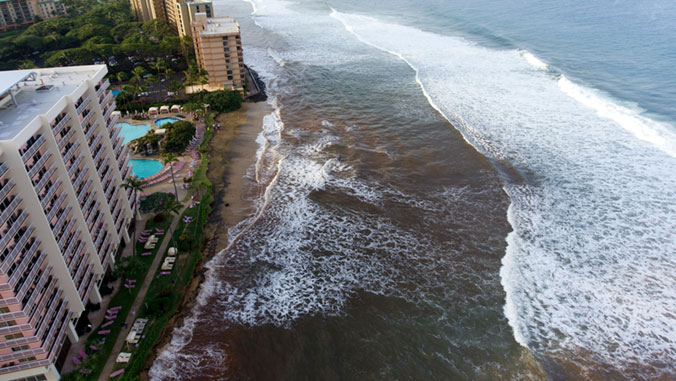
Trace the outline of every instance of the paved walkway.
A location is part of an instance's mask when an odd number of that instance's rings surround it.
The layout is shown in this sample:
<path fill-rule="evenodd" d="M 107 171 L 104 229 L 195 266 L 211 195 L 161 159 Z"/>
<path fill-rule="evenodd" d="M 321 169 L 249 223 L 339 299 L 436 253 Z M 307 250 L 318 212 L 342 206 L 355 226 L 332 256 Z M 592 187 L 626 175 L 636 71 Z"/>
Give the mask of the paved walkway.
<path fill-rule="evenodd" d="M 177 217 L 172 221 L 170 229 L 167 230 L 167 234 L 163 240 L 161 245 L 154 258 L 139 292 L 131 308 L 132 313 L 139 311 L 150 285 L 155 277 L 156 272 L 162 262 L 163 257 L 168 245 L 171 241 L 171 237 L 169 236 L 169 232 L 173 233 L 180 221 L 180 217 L 188 207 L 184 205 Z M 132 325 L 137 315 L 131 314 L 126 317 L 131 317 L 131 321 L 128 321 L 128 325 L 121 330 L 114 345 L 110 355 L 99 377 L 100 381 L 108 380 L 111 372 L 115 364 L 117 357 L 121 350 L 130 331 Z"/>

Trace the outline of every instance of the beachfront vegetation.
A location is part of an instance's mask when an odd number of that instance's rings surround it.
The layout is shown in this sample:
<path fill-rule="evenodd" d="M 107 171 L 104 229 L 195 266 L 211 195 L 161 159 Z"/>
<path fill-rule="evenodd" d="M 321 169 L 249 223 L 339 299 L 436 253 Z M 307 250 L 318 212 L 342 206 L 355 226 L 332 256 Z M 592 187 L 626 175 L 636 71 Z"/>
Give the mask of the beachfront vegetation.
<path fill-rule="evenodd" d="M 129 0 L 96 1 L 72 0 L 68 3 L 70 15 L 38 22 L 18 33 L 0 34 L 0 70 L 9 70 L 21 68 L 92 64 L 96 62 L 108 63 L 112 73 L 118 71 L 119 65 L 111 65 L 110 58 L 127 56 L 150 57 L 159 57 L 167 55 L 176 55 L 180 57 L 189 57 L 189 53 L 180 39 L 163 20 L 153 20 L 145 23 L 135 22 L 130 7 Z"/>
<path fill-rule="evenodd" d="M 167 200 L 176 198 L 173 194 L 169 193 L 160 192 L 156 192 L 142 199 L 139 204 L 140 210 L 145 213 L 148 213 L 158 211 Z"/>
<path fill-rule="evenodd" d="M 176 153 L 183 152 L 186 147 L 190 142 L 195 133 L 195 128 L 190 122 L 182 121 L 178 121 L 173 123 L 168 123 L 163 126 L 167 131 L 165 137 L 162 142 L 162 150 L 167 153 Z"/>

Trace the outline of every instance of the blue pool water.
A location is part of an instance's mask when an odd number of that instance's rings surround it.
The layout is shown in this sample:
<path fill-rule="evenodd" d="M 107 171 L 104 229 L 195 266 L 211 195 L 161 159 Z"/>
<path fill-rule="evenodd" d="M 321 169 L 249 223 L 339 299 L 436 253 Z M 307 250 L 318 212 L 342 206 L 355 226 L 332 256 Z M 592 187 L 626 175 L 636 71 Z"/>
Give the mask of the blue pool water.
<path fill-rule="evenodd" d="M 163 163 L 157 160 L 135 159 L 130 159 L 130 165 L 132 166 L 132 170 L 137 177 L 142 179 L 151 176 L 160 171 L 163 167 Z"/>
<path fill-rule="evenodd" d="M 163 126 L 165 124 L 169 123 L 173 123 L 178 121 L 181 120 L 176 118 L 170 117 L 166 117 L 168 118 L 162 118 L 155 121 L 155 124 L 159 127 Z"/>
<path fill-rule="evenodd" d="M 131 141 L 140 137 L 144 136 L 151 128 L 148 124 L 132 124 L 124 122 L 120 122 L 120 123 L 115 124 L 122 127 L 120 134 L 123 138 L 123 144 L 126 144 Z"/>
<path fill-rule="evenodd" d="M 117 90 L 112 90 L 113 95 L 116 97 L 121 91 Z"/>

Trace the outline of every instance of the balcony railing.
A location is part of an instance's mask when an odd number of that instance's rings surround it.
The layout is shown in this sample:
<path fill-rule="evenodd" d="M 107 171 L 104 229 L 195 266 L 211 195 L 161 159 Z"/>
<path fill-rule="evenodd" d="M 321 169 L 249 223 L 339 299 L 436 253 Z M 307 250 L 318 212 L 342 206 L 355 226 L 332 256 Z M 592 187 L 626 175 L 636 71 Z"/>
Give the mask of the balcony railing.
<path fill-rule="evenodd" d="M 9 244 L 10 240 L 12 240 L 14 236 L 21 227 L 24 221 L 27 217 L 27 213 L 22 210 L 19 216 L 12 226 L 0 241 L 0 250 L 2 250 Z"/>
<path fill-rule="evenodd" d="M 79 240 L 80 245 L 77 249 L 77 253 L 76 251 L 75 257 L 79 257 L 82 251 L 85 246 L 84 242 L 79 239 L 82 234 L 80 230 L 78 230 L 73 236 L 73 238 L 68 245 L 66 252 L 67 253 L 73 252 L 74 249 L 75 251 L 75 246 L 78 242 Z M 71 270 L 73 269 L 68 269 Z"/>
<path fill-rule="evenodd" d="M 71 119 L 71 118 L 70 114 L 65 114 L 63 118 L 54 126 L 52 130 L 54 135 L 58 135 Z"/>
<path fill-rule="evenodd" d="M 4 163 L 0 163 L 0 177 L 5 174 L 5 173 L 8 169 L 8 168 Z"/>
<path fill-rule="evenodd" d="M 116 122 L 118 121 L 120 117 L 119 114 L 113 114 L 115 115 L 111 115 L 110 119 L 107 119 L 107 128 L 109 132 L 111 131 L 113 127 L 115 127 Z"/>
<path fill-rule="evenodd" d="M 115 102 L 113 101 L 105 112 L 103 116 L 104 116 L 104 120 L 107 120 L 115 109 Z"/>
<path fill-rule="evenodd" d="M 47 215 L 47 221 L 51 221 L 53 218 L 58 212 L 66 197 L 66 192 L 63 192 L 56 201 L 50 209 Z"/>
<path fill-rule="evenodd" d="M 30 287 L 30 285 L 34 282 L 37 275 L 40 271 L 41 266 L 46 259 L 46 255 L 43 255 L 35 264 L 29 275 L 24 283 L 20 288 L 17 294 L 17 300 L 22 300 L 26 293 Z M 37 286 L 34 290 L 40 290 Z M 33 291 L 36 293 L 38 291 Z"/>
<path fill-rule="evenodd" d="M 59 217 L 57 222 L 52 230 L 55 234 L 59 232 L 61 227 L 64 225 L 67 219 L 72 208 L 69 204 L 64 210 L 62 214 Z"/>
<path fill-rule="evenodd" d="M 116 186 L 114 191 L 111 196 L 109 196 L 108 195 L 107 200 L 110 205 L 111 200 L 114 200 L 118 194 L 120 188 Z"/>
<path fill-rule="evenodd" d="M 75 181 L 74 183 L 73 181 L 73 187 L 74 189 L 78 189 L 80 184 L 84 178 L 87 174 L 87 170 L 86 167 L 83 167 L 77 177 Z"/>
<path fill-rule="evenodd" d="M 40 158 L 37 162 L 35 162 L 28 172 L 29 177 L 31 178 L 42 168 L 45 163 L 52 155 L 51 153 L 47 151 Z"/>
<path fill-rule="evenodd" d="M 121 130 L 121 128 L 119 127 L 113 127 L 112 133 L 111 136 L 111 141 L 116 141 L 114 140 L 118 137 Z"/>
<path fill-rule="evenodd" d="M 4 260 L 2 265 L 0 269 L 3 273 L 7 273 L 7 271 L 11 265 L 15 260 L 17 255 L 23 250 L 26 243 L 31 236 L 34 229 L 33 225 L 30 225 L 22 235 L 12 251 L 10 253 L 8 257 Z"/>
<path fill-rule="evenodd" d="M 49 356 L 50 361 L 54 361 L 55 356 L 60 352 L 60 349 L 64 339 L 64 335 L 66 331 L 66 327 L 72 316 L 72 314 L 69 310 L 67 305 L 66 310 L 62 316 L 57 319 L 58 324 L 53 324 L 58 327 L 55 332 L 49 334 L 46 341 L 47 341 L 50 355 Z"/>
<path fill-rule="evenodd" d="M 82 103 L 78 106 L 76 110 L 78 114 L 81 114 L 86 107 L 88 106 L 91 101 L 91 97 L 89 96 L 87 96 Z"/>
<path fill-rule="evenodd" d="M 82 161 L 84 158 L 84 156 L 80 155 L 78 157 L 68 170 L 68 174 L 70 178 L 71 177 L 79 167 L 79 165 Z"/>
<path fill-rule="evenodd" d="M 37 193 L 40 193 L 51 177 L 56 170 L 56 167 L 52 166 L 51 168 L 47 170 L 47 171 L 41 178 L 34 188 Z"/>
<path fill-rule="evenodd" d="M 76 130 L 75 128 L 71 128 L 66 134 L 66 135 L 61 138 L 58 143 L 59 150 L 61 150 L 66 144 L 74 134 Z"/>
<path fill-rule="evenodd" d="M 93 117 L 94 113 L 95 112 L 89 111 L 83 118 L 81 122 L 80 121 L 81 125 L 86 125 L 90 120 Z"/>
<path fill-rule="evenodd" d="M 73 279 L 77 283 L 80 279 L 82 275 L 85 268 L 87 268 L 85 256 L 79 255 L 82 251 L 78 251 L 78 257 L 77 255 L 78 260 L 77 261 L 73 260 L 73 262 L 77 262 L 77 269 L 73 275 Z M 80 284 L 76 284 L 76 288 L 77 286 L 79 289 Z M 74 270 L 75 268 L 74 266 L 73 268 L 68 270 Z"/>
<path fill-rule="evenodd" d="M 14 188 L 15 184 L 12 180 L 8 180 L 8 182 L 4 185 L 0 191 L 0 202 L 2 202 L 10 191 Z"/>
<path fill-rule="evenodd" d="M 38 305 L 38 306 L 30 317 L 29 324 L 35 327 L 36 320 L 39 320 L 40 313 L 44 310 L 49 301 L 49 297 L 48 296 L 55 287 L 56 289 L 56 284 L 57 278 L 52 276 L 52 279 L 47 287 L 42 287 L 38 290 L 45 290 L 42 294 L 43 296 Z M 35 299 L 34 297 L 40 294 L 40 292 L 35 292 L 31 297 L 32 300 L 29 300 L 30 303 L 27 305 L 33 305 Z M 47 268 L 49 271 L 45 275 L 46 279 L 51 270 L 51 266 Z"/>
<path fill-rule="evenodd" d="M 100 102 L 101 107 L 103 107 L 113 98 L 113 94 L 112 92 L 108 92 L 107 94 L 102 101 L 103 102 Z"/>
<path fill-rule="evenodd" d="M 75 153 L 78 148 L 79 148 L 80 144 L 79 140 L 73 143 L 73 144 L 63 157 L 64 161 L 64 162 L 68 162 L 72 157 Z"/>
<path fill-rule="evenodd" d="M 22 159 L 24 163 L 28 161 L 42 146 L 45 142 L 45 138 L 41 135 L 37 139 L 26 152 L 22 154 Z"/>
<path fill-rule="evenodd" d="M 81 192 L 80 190 L 77 197 L 78 201 L 78 203 L 82 206 L 80 207 L 84 207 L 83 200 L 84 202 L 85 197 L 87 197 L 87 193 L 91 184 L 93 180 L 92 179 L 88 179 L 84 186 L 83 186 Z"/>
<path fill-rule="evenodd" d="M 59 323 L 67 311 L 67 307 L 68 305 L 67 301 L 64 300 L 61 305 L 58 312 L 55 316 L 48 333 L 44 341 L 49 342 L 51 338 L 55 335 L 56 330 L 61 326 Z"/>
<path fill-rule="evenodd" d="M 21 263 L 9 280 L 9 284 L 11 288 L 15 287 L 18 280 L 23 273 L 30 262 L 37 249 L 40 244 L 40 241 L 36 239 L 31 246 L 29 250 L 25 254 Z M 42 256 L 46 255 L 44 252 L 40 255 Z M 42 260 L 39 257 L 38 260 Z M 20 248 L 23 249 L 23 246 Z"/>
<path fill-rule="evenodd" d="M 21 197 L 17 195 L 12 201 L 8 207 L 0 214 L 0 226 L 4 225 L 7 221 L 9 219 L 10 215 L 14 213 L 18 205 L 21 203 L 22 199 Z"/>
<path fill-rule="evenodd" d="M 40 338 L 42 337 L 49 327 L 55 325 L 50 323 L 58 314 L 61 309 L 56 309 L 60 302 L 62 302 L 63 290 L 59 289 L 58 290 L 54 297 L 50 300 L 46 309 L 47 313 L 43 316 L 42 320 L 38 326 L 38 332 L 36 336 Z M 65 303 L 61 303 L 62 307 L 66 304 Z"/>
<path fill-rule="evenodd" d="M 99 200 L 95 200 L 95 201 L 92 208 L 90 213 L 86 220 L 88 228 L 91 225 L 93 218 L 96 214 L 96 212 L 100 204 Z M 101 217 L 102 213 L 99 213 L 99 217 L 97 219 Z M 94 226 L 89 230 L 93 231 Z"/>
<path fill-rule="evenodd" d="M 110 83 L 108 79 L 106 79 L 100 86 L 96 93 L 98 98 L 108 87 L 109 87 Z"/>
<path fill-rule="evenodd" d="M 86 140 L 89 141 L 89 140 L 95 131 L 97 130 L 99 123 L 98 121 L 94 121 L 94 123 L 90 126 L 85 135 Z"/>
<path fill-rule="evenodd" d="M 81 283 L 77 285 L 78 287 L 78 294 L 82 301 L 86 303 L 85 300 L 85 296 L 87 289 L 91 284 L 91 282 L 94 276 L 91 270 L 93 268 L 93 264 L 89 264 L 81 267 L 86 269 L 85 274 L 83 278 Z"/>
<path fill-rule="evenodd" d="M 61 235 L 58 241 L 59 248 L 61 249 L 63 253 L 68 253 L 65 251 L 66 247 L 64 247 L 68 242 L 68 238 L 76 221 L 76 218 L 71 218 L 68 223 L 66 227 L 60 235 Z"/>
<path fill-rule="evenodd" d="M 103 173 L 104 169 L 105 170 L 109 160 L 109 157 L 105 157 L 99 166 L 98 164 L 97 167 L 97 173 L 100 179 L 102 177 Z M 107 167 L 110 168 L 110 166 Z"/>
<path fill-rule="evenodd" d="M 52 198 L 54 194 L 58 189 L 62 183 L 62 179 L 57 179 L 57 181 L 52 185 L 47 193 L 41 200 L 41 205 L 44 209 Z"/>

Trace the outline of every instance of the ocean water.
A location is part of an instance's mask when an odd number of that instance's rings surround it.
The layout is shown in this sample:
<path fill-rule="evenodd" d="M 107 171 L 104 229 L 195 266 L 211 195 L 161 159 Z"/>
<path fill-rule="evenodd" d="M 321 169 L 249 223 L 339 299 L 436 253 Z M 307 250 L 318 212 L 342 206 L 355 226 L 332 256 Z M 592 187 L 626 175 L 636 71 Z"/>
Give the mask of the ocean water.
<path fill-rule="evenodd" d="M 647 379 L 676 377 L 676 108 L 676 4 L 664 1 L 627 2 L 537 1 L 345 1 L 215 0 L 216 13 L 234 15 L 241 24 L 246 62 L 265 79 L 275 112 L 265 117 L 258 140 L 259 148 L 249 172 L 251 202 L 257 211 L 227 232 L 232 243 L 208 263 L 208 276 L 191 316 L 177 329 L 149 372 L 153 379 L 236 378 L 267 379 Z"/>

